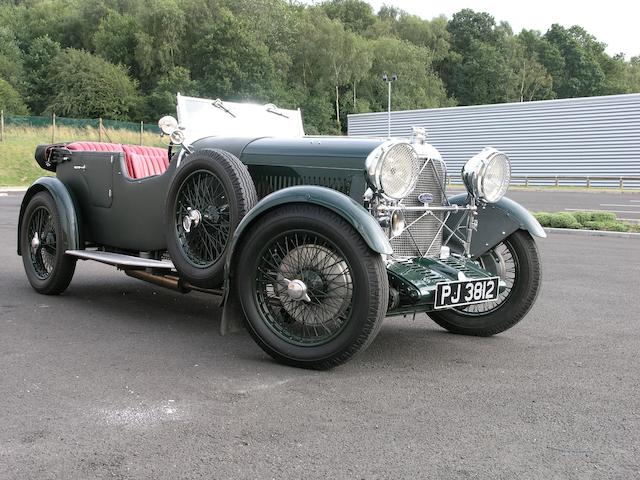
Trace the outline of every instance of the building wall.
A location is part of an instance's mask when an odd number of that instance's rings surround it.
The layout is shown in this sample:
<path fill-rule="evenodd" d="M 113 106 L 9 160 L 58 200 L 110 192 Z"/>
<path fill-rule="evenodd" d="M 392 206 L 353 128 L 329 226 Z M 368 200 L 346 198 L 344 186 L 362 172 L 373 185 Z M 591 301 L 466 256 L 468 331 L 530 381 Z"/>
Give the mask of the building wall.
<path fill-rule="evenodd" d="M 486 146 L 493 146 L 507 153 L 512 161 L 513 175 L 640 176 L 640 94 L 621 95 L 489 105 L 391 112 L 391 136 L 410 136 L 411 126 L 422 126 L 428 130 L 428 141 L 440 150 L 454 179 L 466 160 Z M 387 111 L 378 113 L 354 114 L 348 116 L 348 135 L 353 136 L 387 136 Z"/>

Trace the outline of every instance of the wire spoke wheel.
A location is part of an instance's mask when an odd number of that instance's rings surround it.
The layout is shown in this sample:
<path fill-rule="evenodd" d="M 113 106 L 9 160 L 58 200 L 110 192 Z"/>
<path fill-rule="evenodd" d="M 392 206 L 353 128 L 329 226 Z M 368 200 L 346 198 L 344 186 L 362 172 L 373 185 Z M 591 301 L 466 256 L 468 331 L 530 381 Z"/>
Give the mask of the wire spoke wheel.
<path fill-rule="evenodd" d="M 541 283 L 541 272 L 539 254 L 532 236 L 526 230 L 517 230 L 490 250 L 476 259 L 480 266 L 505 282 L 506 288 L 501 292 L 496 300 L 492 301 L 449 309 L 428 312 L 429 316 L 442 327 L 454 333 L 478 336 L 490 336 L 504 331 L 512 327 L 524 317 L 535 302 Z"/>
<path fill-rule="evenodd" d="M 247 168 L 239 159 L 230 153 L 222 150 L 203 148 L 188 154 L 172 179 L 168 189 L 165 204 L 165 230 L 168 252 L 182 280 L 187 283 L 204 288 L 218 288 L 224 282 L 224 267 L 232 236 L 242 218 L 252 209 L 257 202 L 255 187 Z"/>
<path fill-rule="evenodd" d="M 29 247 L 29 256 L 36 276 L 41 280 L 46 280 L 52 274 L 55 267 L 57 248 L 55 226 L 51 212 L 44 206 L 39 206 L 33 212 L 28 220 L 28 230 L 27 237 L 30 243 Z"/>
<path fill-rule="evenodd" d="M 478 262 L 481 267 L 497 276 L 506 283 L 506 287 L 494 301 L 486 302 L 459 307 L 458 310 L 463 312 L 468 315 L 484 315 L 496 310 L 507 301 L 512 292 L 519 273 L 519 263 L 513 246 L 509 243 L 502 242 L 489 252 L 478 258 Z"/>
<path fill-rule="evenodd" d="M 242 239 L 240 254 L 234 261 L 233 281 L 243 310 L 248 331 L 264 351 L 280 362 L 297 367 L 320 369 L 332 368 L 345 362 L 366 348 L 378 333 L 388 306 L 389 290 L 386 268 L 381 255 L 372 251 L 356 229 L 342 217 L 318 205 L 289 204 L 269 211 L 256 221 Z"/>
<path fill-rule="evenodd" d="M 56 295 L 61 293 L 67 288 L 71 281 L 75 270 L 76 259 L 65 254 L 67 247 L 67 242 L 60 218 L 58 207 L 50 194 L 44 191 L 36 193 L 29 199 L 20 222 L 19 232 L 20 252 L 27 277 L 32 287 L 39 293 L 50 295 Z M 66 212 L 68 216 L 74 212 Z"/>
<path fill-rule="evenodd" d="M 295 230 L 282 233 L 264 248 L 259 257 L 255 289 L 258 303 L 269 326 L 278 336 L 291 343 L 299 345 L 320 345 L 334 338 L 348 322 L 352 311 L 353 297 L 353 283 L 351 269 L 345 257 L 335 244 L 319 234 L 303 230 Z"/>
<path fill-rule="evenodd" d="M 230 233 L 230 212 L 228 195 L 221 180 L 212 172 L 204 169 L 193 172 L 185 179 L 178 192 L 176 200 L 174 222 L 178 243 L 185 256 L 192 265 L 202 268 L 208 267 L 215 263 L 224 253 Z"/>

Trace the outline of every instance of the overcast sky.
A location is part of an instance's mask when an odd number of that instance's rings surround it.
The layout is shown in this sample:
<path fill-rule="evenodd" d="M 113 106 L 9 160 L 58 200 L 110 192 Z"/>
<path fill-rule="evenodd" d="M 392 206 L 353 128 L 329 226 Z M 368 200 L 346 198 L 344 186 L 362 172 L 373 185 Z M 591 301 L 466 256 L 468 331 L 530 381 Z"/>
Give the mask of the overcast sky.
<path fill-rule="evenodd" d="M 612 55 L 621 52 L 625 54 L 627 59 L 640 54 L 640 1 L 605 0 L 595 1 L 537 0 L 524 2 L 516 0 L 507 1 L 501 0 L 365 0 L 373 6 L 376 13 L 382 4 L 389 4 L 426 19 L 430 19 L 441 14 L 450 18 L 454 13 L 464 8 L 488 12 L 498 21 L 508 21 L 516 34 L 523 28 L 540 30 L 543 34 L 554 23 L 558 23 L 566 27 L 579 24 L 600 41 L 608 44 L 607 53 Z M 312 1 L 306 3 L 318 3 Z"/>

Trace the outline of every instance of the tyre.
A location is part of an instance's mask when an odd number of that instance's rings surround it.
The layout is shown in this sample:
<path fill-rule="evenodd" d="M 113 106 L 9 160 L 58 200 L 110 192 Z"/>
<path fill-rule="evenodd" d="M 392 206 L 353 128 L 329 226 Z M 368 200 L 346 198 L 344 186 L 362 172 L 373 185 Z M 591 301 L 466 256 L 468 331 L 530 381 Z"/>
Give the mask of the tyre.
<path fill-rule="evenodd" d="M 321 207 L 310 205 L 290 205 L 268 212 L 255 224 L 242 240 L 241 249 L 242 261 L 237 262 L 235 279 L 248 330 L 261 348 L 275 359 L 283 363 L 302 368 L 327 369 L 340 365 L 365 349 L 378 333 L 387 309 L 389 287 L 385 265 L 380 255 L 372 251 L 353 227 L 338 215 Z"/>
<path fill-rule="evenodd" d="M 477 260 L 481 266 L 506 282 L 506 288 L 495 301 L 455 308 L 456 309 L 429 312 L 428 315 L 440 326 L 453 333 L 477 336 L 489 336 L 500 333 L 510 328 L 520 321 L 531 308 L 537 296 L 541 283 L 541 272 L 539 256 L 535 241 L 526 230 L 518 230 Z"/>
<path fill-rule="evenodd" d="M 215 288 L 222 284 L 226 253 L 232 236 L 239 222 L 257 202 L 255 187 L 246 167 L 238 158 L 228 152 L 212 149 L 204 149 L 190 154 L 187 162 L 177 172 L 170 185 L 167 196 L 165 214 L 167 249 L 181 277 L 189 283 L 203 288 Z"/>
<path fill-rule="evenodd" d="M 65 246 L 63 242 L 63 233 L 58 211 L 52 196 L 47 192 L 39 192 L 30 199 L 25 209 L 21 224 L 20 235 L 20 244 L 23 263 L 27 278 L 32 287 L 39 293 L 49 295 L 56 295 L 61 293 L 70 285 L 75 269 L 77 259 L 65 255 Z"/>

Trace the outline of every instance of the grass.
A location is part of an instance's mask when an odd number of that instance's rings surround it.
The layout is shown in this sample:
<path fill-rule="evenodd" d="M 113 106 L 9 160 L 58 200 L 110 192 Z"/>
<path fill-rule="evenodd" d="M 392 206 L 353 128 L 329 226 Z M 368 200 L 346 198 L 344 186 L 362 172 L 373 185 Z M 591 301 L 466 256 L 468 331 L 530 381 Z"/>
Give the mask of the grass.
<path fill-rule="evenodd" d="M 555 213 L 539 212 L 532 213 L 538 220 L 543 227 L 596 230 L 624 232 L 640 232 L 640 224 L 635 224 L 618 220 L 615 214 L 611 212 L 559 212 Z"/>
<path fill-rule="evenodd" d="M 35 147 L 39 144 L 52 143 L 52 132 L 51 127 L 18 127 L 10 126 L 5 128 L 4 141 L 0 142 L 0 186 L 28 186 L 38 177 L 54 174 L 40 168 L 34 158 Z M 66 127 L 62 126 L 56 128 L 55 142 L 78 141 L 99 141 L 99 130 L 91 127 L 81 128 Z M 114 130 L 108 129 L 102 141 L 110 141 L 115 143 L 136 144 L 140 144 L 140 134 L 134 131 L 118 129 Z M 157 135 L 152 133 L 143 133 L 142 144 L 150 146 L 167 146 Z"/>

